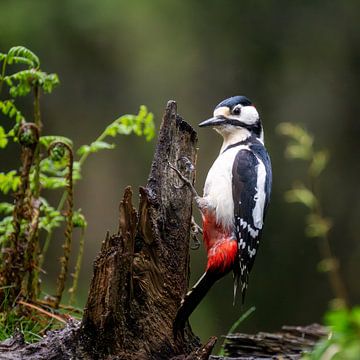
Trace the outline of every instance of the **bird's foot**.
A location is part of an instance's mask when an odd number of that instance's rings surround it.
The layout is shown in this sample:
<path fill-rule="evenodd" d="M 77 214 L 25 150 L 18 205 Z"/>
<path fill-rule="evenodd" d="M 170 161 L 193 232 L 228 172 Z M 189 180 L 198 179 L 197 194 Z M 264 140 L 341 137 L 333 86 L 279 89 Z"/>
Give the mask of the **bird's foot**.
<path fill-rule="evenodd" d="M 188 186 L 192 193 L 194 197 L 195 198 L 199 198 L 199 196 L 195 188 L 190 180 L 183 175 L 179 169 L 168 161 L 168 164 L 171 169 L 175 171 L 178 176 L 183 182 L 184 183 L 180 186 L 174 186 L 178 189 L 183 188 L 185 185 Z M 190 160 L 186 157 L 179 158 L 179 162 L 181 160 L 185 166 L 185 168 L 189 171 L 193 171 L 194 167 Z"/>
<path fill-rule="evenodd" d="M 197 235 L 200 234 L 202 235 L 203 234 L 203 230 L 202 229 L 195 221 L 194 217 L 192 217 L 191 222 L 191 237 L 193 241 L 193 245 L 192 243 L 191 248 L 192 250 L 196 250 L 199 249 L 201 242 L 198 240 Z"/>

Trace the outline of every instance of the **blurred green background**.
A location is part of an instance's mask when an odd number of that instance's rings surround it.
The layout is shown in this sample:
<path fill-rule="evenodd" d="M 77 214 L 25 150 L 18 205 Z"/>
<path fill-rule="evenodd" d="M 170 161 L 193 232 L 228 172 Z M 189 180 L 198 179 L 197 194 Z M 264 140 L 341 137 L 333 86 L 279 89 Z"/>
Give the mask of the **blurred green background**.
<path fill-rule="evenodd" d="M 40 56 L 43 70 L 58 73 L 61 83 L 51 96 L 41 99 L 45 134 L 61 134 L 73 139 L 76 146 L 91 142 L 109 122 L 124 113 L 136 113 L 140 104 L 146 104 L 155 115 L 158 128 L 167 99 L 177 100 L 179 113 L 198 130 L 197 124 L 211 115 L 215 105 L 224 98 L 235 95 L 246 95 L 255 103 L 262 117 L 267 147 L 272 157 L 274 177 L 272 201 L 261 246 L 251 277 L 245 308 L 255 305 L 257 310 L 241 327 L 242 331 L 274 330 L 285 324 L 306 324 L 320 320 L 332 295 L 326 276 L 316 271 L 319 258 L 316 241 L 304 235 L 305 207 L 285 203 L 283 193 L 305 172 L 302 164 L 284 160 L 284 141 L 275 131 L 277 124 L 284 121 L 301 123 L 315 135 L 318 148 L 327 147 L 331 153 L 331 162 L 322 177 L 321 191 L 325 214 L 333 219 L 334 227 L 331 233 L 331 244 L 341 263 L 341 268 L 352 303 L 360 303 L 360 194 L 359 187 L 360 165 L 359 157 L 360 113 L 360 2 L 356 0 L 338 1 L 241 1 L 237 0 L 199 1 L 124 1 L 108 0 L 98 1 L 0 0 L 0 51 L 5 52 L 13 45 L 24 45 Z M 92 273 L 92 264 L 107 230 L 117 231 L 118 205 L 124 187 L 130 183 L 135 189 L 146 182 L 155 144 L 133 137 L 122 137 L 116 150 L 93 155 L 84 168 L 84 179 L 76 188 L 76 207 L 81 207 L 88 220 L 85 255 L 81 276 L 79 305 L 84 303 Z M 190 319 L 194 330 L 204 340 L 211 335 L 223 335 L 241 313 L 240 305 L 232 306 L 232 280 L 230 275 L 216 285 Z M 199 143 L 196 188 L 201 191 L 207 171 L 218 153 L 221 143 L 220 137 L 207 128 L 198 131 Z M 62 241 L 61 231 L 54 242 L 45 266 L 47 271 L 45 282 L 49 284 L 59 269 L 57 259 Z M 192 251 L 192 283 L 201 275 L 205 266 L 204 250 Z M 1 160 L 1 170 L 6 171 L 18 163 L 18 154 L 16 149 Z"/>

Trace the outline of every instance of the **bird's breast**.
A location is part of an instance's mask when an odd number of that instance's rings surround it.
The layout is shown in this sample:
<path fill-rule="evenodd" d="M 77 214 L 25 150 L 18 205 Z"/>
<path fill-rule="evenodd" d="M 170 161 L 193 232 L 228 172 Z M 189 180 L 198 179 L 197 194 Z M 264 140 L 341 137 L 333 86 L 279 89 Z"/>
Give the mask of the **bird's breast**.
<path fill-rule="evenodd" d="M 220 154 L 213 164 L 208 173 L 205 184 L 203 198 L 209 211 L 213 211 L 216 217 L 216 222 L 229 230 L 234 228 L 234 209 L 232 189 L 232 169 L 235 157 L 239 150 L 244 149 L 248 149 L 248 147 L 242 145 L 230 149 Z"/>

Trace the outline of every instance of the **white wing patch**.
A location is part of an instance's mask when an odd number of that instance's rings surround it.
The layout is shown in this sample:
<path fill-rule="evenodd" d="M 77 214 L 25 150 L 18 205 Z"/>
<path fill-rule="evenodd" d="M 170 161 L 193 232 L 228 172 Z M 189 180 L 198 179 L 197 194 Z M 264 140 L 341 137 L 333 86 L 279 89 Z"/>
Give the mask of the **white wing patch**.
<path fill-rule="evenodd" d="M 255 206 L 252 213 L 253 220 L 254 226 L 258 229 L 262 229 L 263 223 L 263 217 L 266 197 L 265 188 L 266 175 L 266 171 L 265 167 L 263 163 L 259 157 L 257 157 L 258 162 L 257 171 L 257 182 L 256 189 L 257 191 L 254 197 L 255 202 Z M 255 237 L 250 233 L 253 238 Z"/>

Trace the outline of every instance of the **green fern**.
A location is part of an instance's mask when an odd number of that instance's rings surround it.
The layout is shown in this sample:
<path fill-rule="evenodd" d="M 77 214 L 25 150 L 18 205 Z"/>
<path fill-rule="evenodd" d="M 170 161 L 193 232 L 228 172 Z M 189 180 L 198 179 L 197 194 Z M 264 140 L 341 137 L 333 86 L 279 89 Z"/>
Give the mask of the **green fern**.
<path fill-rule="evenodd" d="M 19 64 L 24 64 L 29 66 L 30 67 L 37 69 L 40 67 L 40 61 L 38 57 L 30 50 L 23 46 L 15 46 L 10 49 L 5 57 L 7 63 L 10 64 L 16 63 Z"/>
<path fill-rule="evenodd" d="M 55 229 L 64 226 L 66 242 L 64 245 L 64 258 L 69 259 L 73 227 L 80 228 L 81 234 L 79 239 L 78 252 L 71 292 L 71 301 L 74 302 L 85 239 L 86 220 L 80 209 L 73 210 L 72 187 L 81 177 L 81 170 L 89 155 L 105 149 L 113 149 L 116 145 L 106 141 L 108 137 L 133 134 L 145 137 L 149 142 L 155 135 L 153 115 L 142 105 L 137 115 L 123 115 L 111 123 L 95 141 L 78 149 L 78 158 L 74 159 L 72 140 L 62 136 L 43 136 L 40 112 L 40 92 L 51 93 L 59 83 L 58 75 L 41 71 L 39 58 L 30 50 L 22 46 L 14 46 L 6 53 L 0 53 L 0 112 L 9 122 L 0 128 L 0 149 L 6 148 L 11 141 L 20 145 L 22 165 L 20 169 L 0 173 L 0 190 L 6 197 L 11 192 L 16 195 L 15 205 L 9 202 L 0 202 L 0 246 L 7 250 L 0 252 L 0 318 L 3 311 L 8 311 L 1 304 L 5 300 L 12 304 L 20 295 L 35 301 L 40 292 L 40 272 Z M 33 108 L 34 119 L 28 122 L 18 106 L 18 97 L 33 96 Z M 58 307 L 65 285 L 68 264 L 66 259 L 66 263 L 62 262 L 55 303 Z M 54 207 L 42 194 L 44 189 L 63 192 L 58 205 Z M 46 232 L 46 238 L 42 248 L 39 241 L 41 232 Z M 10 268 L 15 265 L 24 270 L 16 273 Z M 26 250 L 34 249 L 33 253 L 24 253 L 19 247 Z M 66 212 L 62 211 L 67 204 Z M 3 261 L 5 256 L 11 256 Z"/>

